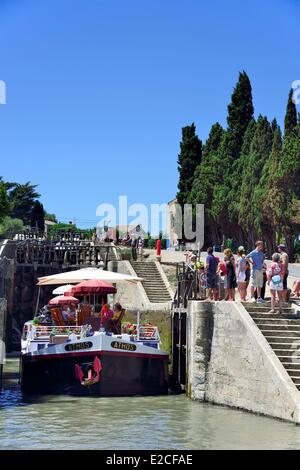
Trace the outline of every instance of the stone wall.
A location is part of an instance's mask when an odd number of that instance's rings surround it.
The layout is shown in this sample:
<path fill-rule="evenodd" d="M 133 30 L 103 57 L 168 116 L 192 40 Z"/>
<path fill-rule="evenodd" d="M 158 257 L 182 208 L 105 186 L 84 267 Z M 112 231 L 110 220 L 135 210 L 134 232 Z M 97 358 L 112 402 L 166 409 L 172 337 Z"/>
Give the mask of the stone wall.
<path fill-rule="evenodd" d="M 199 302 L 195 301 L 190 301 L 188 306 L 187 329 L 187 381 L 188 387 L 187 394 L 193 399 L 205 401 L 206 397 L 207 378 L 208 366 L 210 361 L 212 337 L 213 335 L 213 316 L 212 303 Z"/>
<path fill-rule="evenodd" d="M 300 423 L 300 394 L 276 355 L 245 309 L 242 304 L 231 302 L 218 302 L 214 303 L 194 301 L 190 301 L 188 307 L 188 393 L 191 398 L 229 406 Z"/>
<path fill-rule="evenodd" d="M 0 391 L 2 387 L 2 378 L 3 366 L 5 358 L 4 356 L 5 350 L 5 327 L 6 319 L 7 307 L 7 303 L 6 299 L 2 298 L 0 298 Z"/>

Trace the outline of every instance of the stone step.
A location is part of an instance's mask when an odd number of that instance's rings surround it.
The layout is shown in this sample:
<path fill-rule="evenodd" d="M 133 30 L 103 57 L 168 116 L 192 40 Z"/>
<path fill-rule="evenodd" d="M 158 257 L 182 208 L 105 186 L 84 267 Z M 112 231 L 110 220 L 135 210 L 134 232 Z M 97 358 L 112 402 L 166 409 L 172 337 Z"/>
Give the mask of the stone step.
<path fill-rule="evenodd" d="M 247 309 L 248 313 L 252 314 L 253 313 L 257 313 L 259 310 L 259 313 L 266 313 L 270 310 L 271 306 L 257 305 L 257 307 L 248 307 Z M 285 307 L 282 309 L 284 313 L 285 312 L 290 313 L 288 312 L 292 312 L 295 310 L 291 307 Z M 279 306 L 275 306 L 275 310 L 280 308 L 279 307 Z"/>
<path fill-rule="evenodd" d="M 169 299 L 172 297 L 168 295 L 163 293 L 157 292 L 148 292 L 148 295 L 151 297 L 162 297 L 168 299 Z"/>
<path fill-rule="evenodd" d="M 258 312 L 254 314 L 250 313 L 250 315 L 253 320 L 260 319 L 279 319 L 277 320 L 283 319 L 281 320 L 288 319 L 292 319 L 296 320 L 298 319 L 300 323 L 300 318 L 294 313 L 293 312 L 289 313 L 284 313 L 280 314 L 278 313 L 272 314 L 260 312 Z"/>
<path fill-rule="evenodd" d="M 131 261 L 131 264 L 137 275 L 143 278 L 142 284 L 150 303 L 159 303 L 168 302 L 172 300 L 172 298 L 158 269 L 154 261 Z"/>
<path fill-rule="evenodd" d="M 265 336 L 270 345 L 277 344 L 288 344 L 286 345 L 293 344 L 299 342 L 299 347 L 300 345 L 300 336 L 296 337 L 290 336 Z"/>
<path fill-rule="evenodd" d="M 164 287 L 164 285 L 161 280 L 153 281 L 155 280 L 146 280 L 142 281 L 142 283 L 147 285 L 147 286 L 151 287 L 151 286 L 155 287 L 159 286 L 158 287 L 163 285 Z"/>
<path fill-rule="evenodd" d="M 257 325 L 260 330 L 267 330 L 267 329 L 271 330 L 275 330 L 290 331 L 288 330 L 295 331 L 300 331 L 300 323 L 299 325 L 291 324 L 293 325 L 277 324 L 269 323 L 265 322 L 267 323 Z"/>
<path fill-rule="evenodd" d="M 300 330 L 297 331 L 288 329 L 286 330 L 280 330 L 264 329 L 259 330 L 262 332 L 264 336 L 268 336 L 269 337 L 273 336 L 290 337 L 300 338 Z"/>
<path fill-rule="evenodd" d="M 293 352 L 300 349 L 300 341 L 298 340 L 290 342 L 278 342 L 274 341 L 270 342 L 269 343 L 273 350 L 279 350 L 283 352 L 286 351 L 291 351 Z"/>
<path fill-rule="evenodd" d="M 146 270 L 135 269 L 135 272 L 146 275 L 159 276 L 160 275 L 157 269 L 155 268 L 156 269 Z"/>
<path fill-rule="evenodd" d="M 295 384 L 295 385 L 299 385 L 300 387 L 300 377 L 290 376 L 293 381 Z"/>
<path fill-rule="evenodd" d="M 285 353 L 286 354 L 277 354 L 276 351 L 274 351 L 279 359 L 284 365 L 286 368 L 286 364 L 295 365 L 300 365 L 300 355 L 293 358 L 293 356 Z"/>
<path fill-rule="evenodd" d="M 300 324 L 300 319 L 298 318 L 283 318 L 279 317 L 275 318 L 273 316 L 269 315 L 268 317 L 264 316 L 265 317 L 254 318 L 255 323 L 258 324 L 269 322 L 271 324 L 284 324 L 288 325 L 295 324 Z"/>
<path fill-rule="evenodd" d="M 167 292 L 163 289 L 149 289 L 145 288 L 147 286 L 144 286 L 145 289 L 148 293 L 163 295 L 169 296 L 169 293 Z"/>
<path fill-rule="evenodd" d="M 276 347 L 271 349 L 277 354 L 275 355 L 282 357 L 293 357 L 299 361 L 300 363 L 300 351 L 297 347 L 291 348 L 287 348 L 285 344 L 283 348 Z"/>
<path fill-rule="evenodd" d="M 294 377 L 295 378 L 299 378 L 300 380 L 300 367 L 297 371 L 297 369 L 288 369 L 286 368 L 287 371 L 289 375 Z"/>
<path fill-rule="evenodd" d="M 160 291 L 154 290 L 156 291 L 147 291 L 149 295 L 155 296 L 159 296 L 170 297 L 165 291 Z"/>
<path fill-rule="evenodd" d="M 294 371 L 299 371 L 300 374 L 300 361 L 299 363 L 289 362 L 283 362 L 283 364 L 288 373 L 291 371 L 293 371 L 294 374 L 296 372 Z"/>
<path fill-rule="evenodd" d="M 148 288 L 154 290 L 158 289 L 165 290 L 166 288 L 166 286 L 165 285 L 161 283 L 157 284 L 145 283 L 143 282 L 142 284 L 146 286 Z"/>

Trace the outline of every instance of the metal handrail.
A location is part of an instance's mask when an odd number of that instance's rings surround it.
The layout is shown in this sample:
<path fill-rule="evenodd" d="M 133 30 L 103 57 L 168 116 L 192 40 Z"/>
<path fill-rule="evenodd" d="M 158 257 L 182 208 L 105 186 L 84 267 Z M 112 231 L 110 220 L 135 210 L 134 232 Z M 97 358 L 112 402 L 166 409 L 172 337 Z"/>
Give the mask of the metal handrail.
<path fill-rule="evenodd" d="M 37 326 L 33 325 L 31 331 L 31 338 L 33 339 L 41 337 L 41 336 L 46 337 L 50 336 L 52 334 L 54 335 L 63 334 L 67 335 L 73 332 L 75 333 L 77 329 L 79 336 L 82 332 L 82 326 L 67 326 L 39 325 Z"/>
<path fill-rule="evenodd" d="M 155 340 L 159 341 L 159 335 L 158 328 L 154 326 L 146 326 L 140 325 L 138 329 L 138 336 L 137 334 L 138 340 L 148 341 L 152 340 L 151 341 Z"/>

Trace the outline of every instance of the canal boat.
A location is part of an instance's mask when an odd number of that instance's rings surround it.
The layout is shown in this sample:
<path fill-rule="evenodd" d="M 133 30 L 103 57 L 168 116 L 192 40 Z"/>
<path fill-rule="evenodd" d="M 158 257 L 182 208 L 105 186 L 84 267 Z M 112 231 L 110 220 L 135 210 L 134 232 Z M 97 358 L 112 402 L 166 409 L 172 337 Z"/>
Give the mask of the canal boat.
<path fill-rule="evenodd" d="M 147 395 L 160 395 L 168 393 L 168 354 L 160 349 L 160 339 L 157 327 L 150 325 L 135 325 L 135 334 L 114 334 L 103 330 L 93 331 L 91 325 L 73 326 L 69 327 L 37 325 L 30 321 L 24 324 L 21 342 L 20 375 L 21 390 L 27 394 L 61 394 L 81 396 L 124 396 Z"/>

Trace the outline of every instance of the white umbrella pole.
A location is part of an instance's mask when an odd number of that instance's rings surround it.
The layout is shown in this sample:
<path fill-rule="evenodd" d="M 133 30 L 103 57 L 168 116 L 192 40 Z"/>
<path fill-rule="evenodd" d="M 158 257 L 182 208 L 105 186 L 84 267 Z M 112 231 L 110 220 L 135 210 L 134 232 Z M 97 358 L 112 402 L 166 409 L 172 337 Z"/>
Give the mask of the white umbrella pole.
<path fill-rule="evenodd" d="M 41 287 L 39 286 L 36 305 L 35 315 L 37 314 L 38 310 L 40 297 L 40 293 Z"/>

